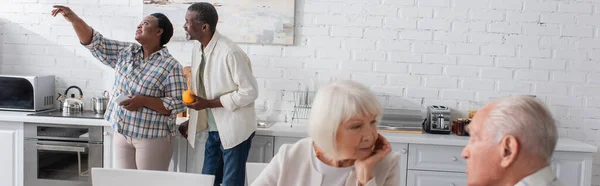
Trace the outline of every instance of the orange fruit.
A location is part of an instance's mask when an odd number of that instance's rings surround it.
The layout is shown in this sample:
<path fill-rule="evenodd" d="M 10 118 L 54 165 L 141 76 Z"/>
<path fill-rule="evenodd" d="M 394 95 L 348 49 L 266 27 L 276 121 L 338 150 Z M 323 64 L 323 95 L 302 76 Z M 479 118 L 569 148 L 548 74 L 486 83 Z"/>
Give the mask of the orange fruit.
<path fill-rule="evenodd" d="M 182 95 L 182 101 L 187 104 L 190 104 L 194 102 L 195 100 L 193 96 L 191 96 L 196 94 L 194 92 L 190 90 L 186 90 Z"/>

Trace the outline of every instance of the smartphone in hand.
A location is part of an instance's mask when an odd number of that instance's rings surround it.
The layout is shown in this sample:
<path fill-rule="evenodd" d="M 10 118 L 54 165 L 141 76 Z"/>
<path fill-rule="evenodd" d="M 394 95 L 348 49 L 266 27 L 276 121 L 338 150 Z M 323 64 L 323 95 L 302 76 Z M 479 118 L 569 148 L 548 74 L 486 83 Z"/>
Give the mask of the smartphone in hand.
<path fill-rule="evenodd" d="M 115 97 L 115 102 L 118 103 L 120 103 L 124 101 L 129 99 L 129 97 L 127 95 L 123 94 L 119 95 L 116 99 Z"/>

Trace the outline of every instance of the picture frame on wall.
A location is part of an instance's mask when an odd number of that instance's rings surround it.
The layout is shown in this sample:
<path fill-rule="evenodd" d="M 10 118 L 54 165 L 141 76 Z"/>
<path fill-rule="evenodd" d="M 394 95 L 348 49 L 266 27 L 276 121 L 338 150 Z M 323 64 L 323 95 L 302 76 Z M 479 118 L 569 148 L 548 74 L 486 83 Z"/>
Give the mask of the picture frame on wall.
<path fill-rule="evenodd" d="M 214 5 L 219 15 L 219 20 L 217 26 L 218 32 L 228 37 L 233 41 L 239 43 L 283 45 L 293 45 L 294 41 L 295 13 L 295 0 L 144 0 L 143 9 L 143 14 L 147 15 L 158 12 L 167 15 L 173 24 L 174 28 L 174 34 L 171 40 L 178 41 L 186 41 L 185 32 L 183 28 L 185 21 L 184 17 L 188 7 L 192 4 L 198 2 L 208 2 Z"/>

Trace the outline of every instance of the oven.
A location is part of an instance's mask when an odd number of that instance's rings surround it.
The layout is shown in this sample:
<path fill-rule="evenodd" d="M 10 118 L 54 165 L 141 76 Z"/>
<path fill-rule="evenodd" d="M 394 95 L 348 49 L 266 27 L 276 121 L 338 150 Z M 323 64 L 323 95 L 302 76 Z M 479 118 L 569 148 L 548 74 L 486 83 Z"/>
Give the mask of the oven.
<path fill-rule="evenodd" d="M 50 124 L 27 123 L 24 127 L 24 185 L 29 186 L 91 186 L 91 167 L 103 167 L 103 127 L 97 126 L 64 125 Z"/>

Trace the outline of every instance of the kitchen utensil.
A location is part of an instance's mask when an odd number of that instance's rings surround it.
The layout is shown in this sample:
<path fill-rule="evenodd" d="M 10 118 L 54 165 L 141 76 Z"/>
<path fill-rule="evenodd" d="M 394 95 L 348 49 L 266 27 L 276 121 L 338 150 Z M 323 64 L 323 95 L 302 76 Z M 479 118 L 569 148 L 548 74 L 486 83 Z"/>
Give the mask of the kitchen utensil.
<path fill-rule="evenodd" d="M 102 114 L 106 111 L 108 104 L 109 97 L 109 93 L 106 91 L 104 91 L 102 97 L 92 97 L 92 107 L 95 113 Z"/>
<path fill-rule="evenodd" d="M 308 106 L 309 102 L 309 90 L 307 86 L 305 89 L 305 94 L 304 103 L 302 103 L 306 106 Z"/>
<path fill-rule="evenodd" d="M 65 90 L 64 95 L 59 95 L 61 96 L 58 98 L 62 98 L 62 111 L 65 112 L 69 113 L 78 112 L 82 112 L 84 108 L 84 104 L 82 100 L 83 98 L 83 93 L 81 89 L 79 87 L 75 86 L 70 86 Z M 77 98 L 76 99 L 75 94 L 71 94 L 69 98 L 65 97 L 67 96 L 69 90 L 73 88 L 79 90 L 79 97 Z"/>
<path fill-rule="evenodd" d="M 311 109 L 312 104 L 311 106 L 313 100 L 315 96 L 315 92 L 310 91 L 308 91 L 308 89 L 304 90 L 293 91 L 294 103 L 294 110 L 292 114 L 292 121 L 298 121 L 298 119 L 307 119 Z"/>

